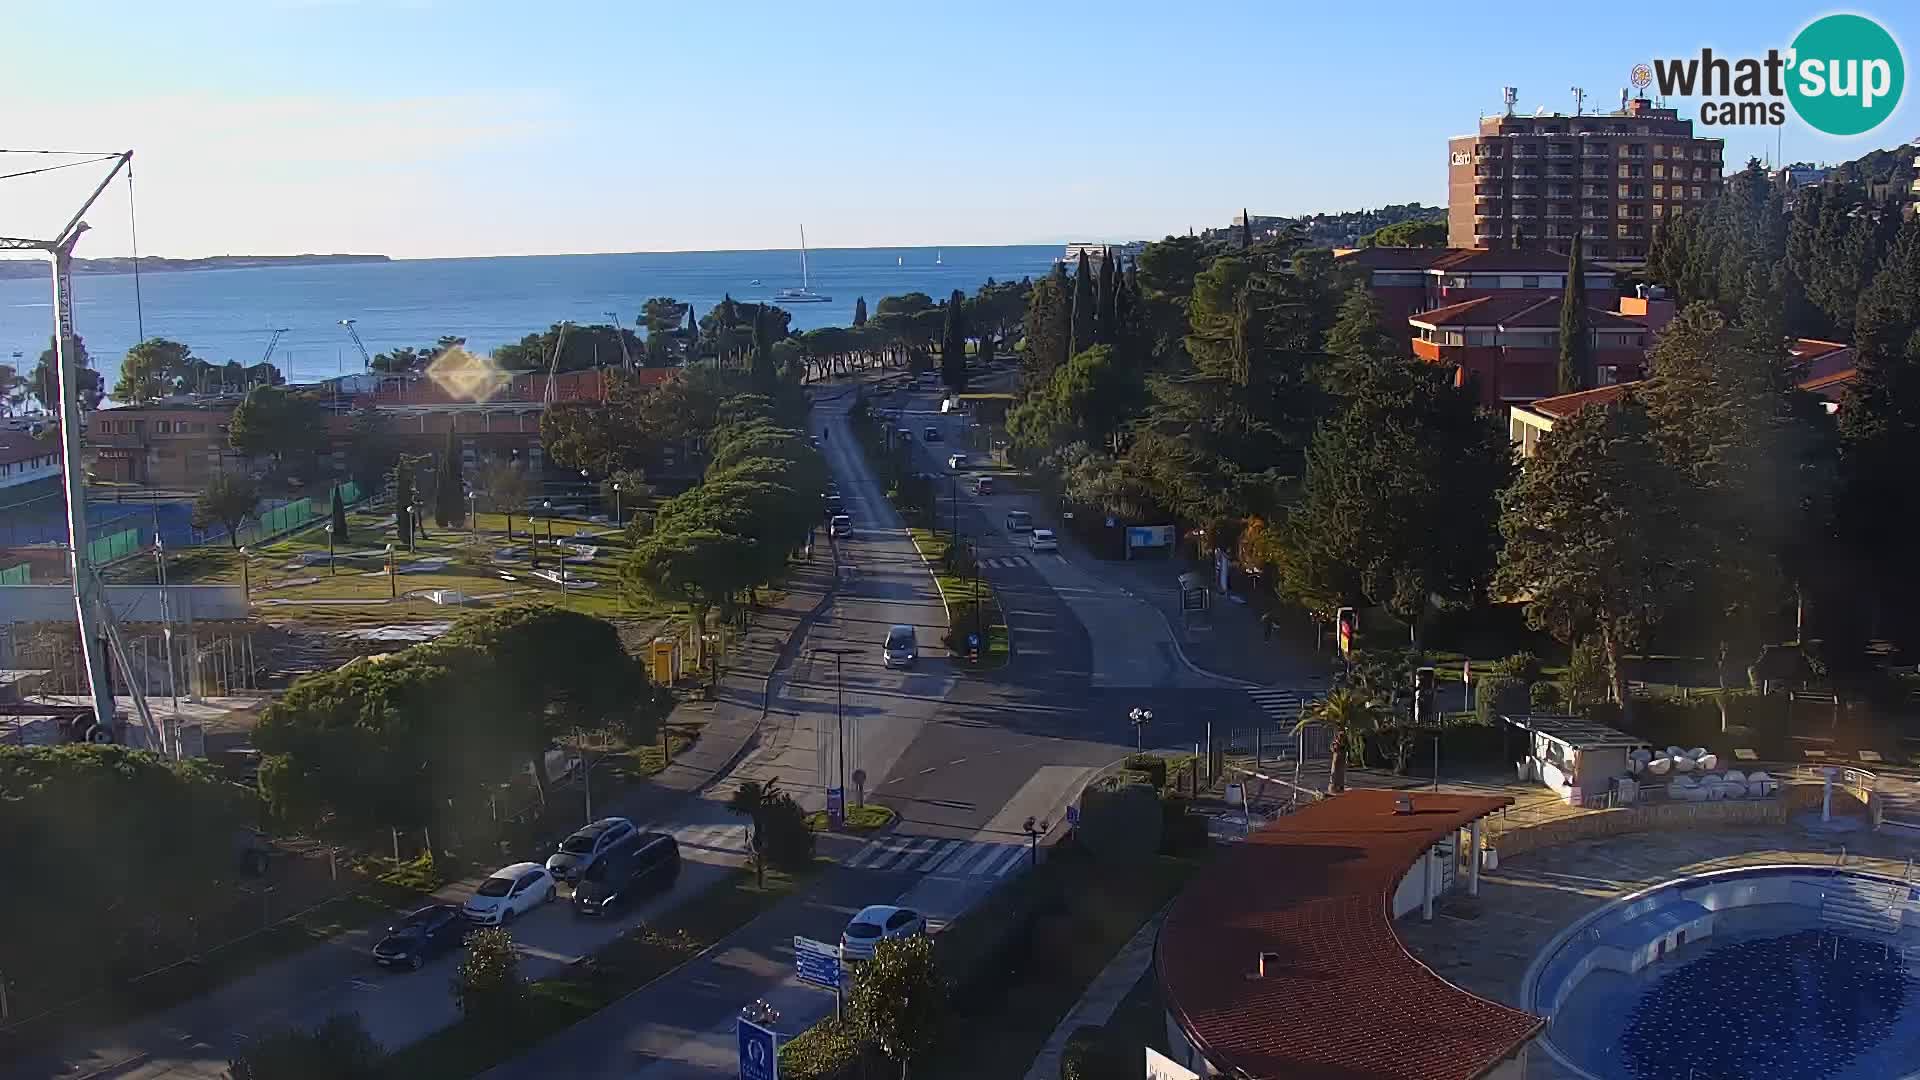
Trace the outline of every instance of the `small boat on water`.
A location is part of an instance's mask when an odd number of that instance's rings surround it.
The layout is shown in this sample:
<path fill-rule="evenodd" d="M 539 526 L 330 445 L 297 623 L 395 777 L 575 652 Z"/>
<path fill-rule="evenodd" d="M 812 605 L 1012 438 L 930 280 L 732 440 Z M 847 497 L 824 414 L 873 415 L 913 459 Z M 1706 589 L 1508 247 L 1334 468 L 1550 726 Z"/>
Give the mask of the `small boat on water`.
<path fill-rule="evenodd" d="M 758 286 L 762 285 L 761 279 L 756 278 L 750 280 L 750 285 L 754 286 Z"/>
<path fill-rule="evenodd" d="M 823 303 L 832 301 L 832 297 L 814 292 L 810 289 L 804 226 L 800 228 L 803 283 L 799 288 L 785 288 L 778 291 L 775 296 L 775 301 L 779 303 Z"/>

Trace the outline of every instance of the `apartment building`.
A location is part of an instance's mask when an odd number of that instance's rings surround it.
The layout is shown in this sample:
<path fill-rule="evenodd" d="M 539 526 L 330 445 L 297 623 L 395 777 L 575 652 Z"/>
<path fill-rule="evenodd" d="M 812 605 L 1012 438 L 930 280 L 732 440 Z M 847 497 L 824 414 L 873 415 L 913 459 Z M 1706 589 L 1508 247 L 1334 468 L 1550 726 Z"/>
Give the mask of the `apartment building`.
<path fill-rule="evenodd" d="M 1561 299 L 1558 295 L 1540 296 L 1509 295 L 1477 298 L 1420 313 L 1408 319 L 1415 332 L 1413 347 L 1415 356 L 1427 362 L 1451 366 L 1476 383 L 1482 402 L 1490 407 L 1537 400 L 1553 393 L 1557 384 L 1560 336 Z M 1651 331 L 1643 324 L 1614 312 L 1591 308 L 1586 313 L 1589 358 L 1599 387 L 1641 378 Z"/>
<path fill-rule="evenodd" d="M 1367 286 L 1382 309 L 1382 329 L 1395 337 L 1404 333 L 1410 316 L 1441 307 L 1487 297 L 1522 296 L 1538 299 L 1563 294 L 1567 270 L 1567 256 L 1544 251 L 1491 251 L 1480 249 L 1363 248 L 1340 255 L 1335 264 L 1341 269 L 1364 274 Z M 1611 273 L 1598 270 L 1585 276 L 1587 306 L 1595 311 L 1614 308 L 1617 296 Z"/>
<path fill-rule="evenodd" d="M 1598 114 L 1508 114 L 1481 119 L 1478 132 L 1449 139 L 1449 244 L 1453 247 L 1478 247 L 1500 250 L 1542 248 L 1564 252 L 1577 232 L 1585 254 L 1600 263 L 1634 265 L 1645 261 L 1654 229 L 1662 218 L 1703 204 L 1719 193 L 1724 169 L 1722 139 L 1695 137 L 1692 121 L 1639 97 L 1618 111 Z"/>
<path fill-rule="evenodd" d="M 0 507 L 15 505 L 56 491 L 60 475 L 60 444 L 57 432 L 50 427 L 32 431 L 23 423 L 16 427 L 10 424 L 0 431 Z"/>

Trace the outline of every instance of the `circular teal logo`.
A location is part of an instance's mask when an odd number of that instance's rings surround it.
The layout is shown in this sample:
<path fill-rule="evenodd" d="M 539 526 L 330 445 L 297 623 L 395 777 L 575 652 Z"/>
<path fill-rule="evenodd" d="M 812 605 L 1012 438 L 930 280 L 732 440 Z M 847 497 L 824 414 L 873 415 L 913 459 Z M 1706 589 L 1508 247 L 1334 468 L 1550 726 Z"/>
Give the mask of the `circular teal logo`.
<path fill-rule="evenodd" d="M 1804 28 L 1793 41 L 1793 67 L 1788 78 L 1787 94 L 1796 113 L 1813 128 L 1830 135 L 1849 136 L 1869 132 L 1887 119 L 1898 104 L 1904 84 L 1904 64 L 1900 48 L 1891 35 L 1876 21 L 1855 14 L 1837 14 L 1821 17 Z"/>

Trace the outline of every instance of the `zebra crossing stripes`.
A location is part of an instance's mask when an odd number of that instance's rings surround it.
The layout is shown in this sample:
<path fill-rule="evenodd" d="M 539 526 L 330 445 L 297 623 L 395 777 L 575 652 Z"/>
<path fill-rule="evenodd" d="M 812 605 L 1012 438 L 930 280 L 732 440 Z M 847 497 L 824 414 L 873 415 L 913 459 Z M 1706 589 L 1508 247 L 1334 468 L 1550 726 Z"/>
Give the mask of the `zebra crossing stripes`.
<path fill-rule="evenodd" d="M 747 828 L 744 823 L 718 823 L 720 824 L 679 826 L 669 829 L 682 848 L 741 855 L 748 855 Z"/>
<path fill-rule="evenodd" d="M 890 836 L 871 841 L 843 864 L 858 869 L 910 871 L 942 876 L 998 879 L 1020 866 L 1026 848 L 1023 844 L 986 841 L 965 841 L 943 838 L 904 836 Z"/>
<path fill-rule="evenodd" d="M 1026 556 L 1015 555 L 983 558 L 979 560 L 979 565 L 983 568 L 1003 569 L 1028 566 L 1030 562 Z"/>
<path fill-rule="evenodd" d="M 1281 724 L 1290 725 L 1298 720 L 1302 705 L 1302 693 L 1295 689 L 1263 687 L 1248 690 L 1249 696 L 1260 709 Z"/>

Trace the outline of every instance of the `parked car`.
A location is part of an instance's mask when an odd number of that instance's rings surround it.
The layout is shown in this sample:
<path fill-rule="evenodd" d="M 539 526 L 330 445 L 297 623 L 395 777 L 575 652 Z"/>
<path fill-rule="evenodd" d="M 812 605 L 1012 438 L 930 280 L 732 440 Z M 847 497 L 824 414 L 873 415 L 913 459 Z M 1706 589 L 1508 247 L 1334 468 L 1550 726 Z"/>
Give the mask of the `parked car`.
<path fill-rule="evenodd" d="M 949 455 L 947 460 L 949 468 L 956 471 L 967 467 L 969 460 L 967 455 L 963 453 L 956 453 Z"/>
<path fill-rule="evenodd" d="M 634 833 L 635 827 L 629 819 L 622 817 L 609 817 L 594 822 L 577 830 L 561 843 L 558 851 L 546 860 L 546 868 L 558 881 L 576 882 L 603 853 L 621 840 Z"/>
<path fill-rule="evenodd" d="M 888 668 L 897 667 L 911 667 L 917 660 L 917 636 L 914 626 L 903 624 L 898 624 L 890 627 L 883 646 L 883 665 Z"/>
<path fill-rule="evenodd" d="M 843 513 L 832 516 L 830 523 L 830 534 L 837 538 L 846 538 L 851 536 L 851 519 L 849 515 Z"/>
<path fill-rule="evenodd" d="M 887 905 L 875 905 L 864 908 L 852 918 L 843 932 L 841 943 L 843 958 L 853 960 L 863 960 L 872 958 L 877 943 L 882 940 L 908 937 L 926 932 L 926 920 L 917 912 L 911 909 Z"/>
<path fill-rule="evenodd" d="M 994 491 L 994 485 L 992 476 L 974 476 L 970 486 L 974 495 L 991 495 Z"/>
<path fill-rule="evenodd" d="M 828 494 L 824 500 L 824 512 L 829 519 L 842 513 L 843 507 L 843 498 L 837 494 Z"/>
<path fill-rule="evenodd" d="M 501 868 L 485 879 L 462 907 L 462 914 L 472 922 L 484 925 L 505 925 L 520 915 L 554 899 L 557 894 L 557 885 L 551 873 L 541 863 L 523 862 Z"/>
<path fill-rule="evenodd" d="M 1058 542 L 1052 530 L 1048 529 L 1036 529 L 1031 531 L 1030 540 L 1030 548 L 1031 552 L 1052 551 L 1058 551 Z"/>
<path fill-rule="evenodd" d="M 590 868 L 574 891 L 571 902 L 575 914 L 589 916 L 609 914 L 638 896 L 671 888 L 679 872 L 680 856 L 676 839 L 668 834 L 656 832 L 631 833 Z"/>
<path fill-rule="evenodd" d="M 924 428 L 923 438 L 925 443 L 937 443 L 943 441 L 943 437 L 939 428 L 935 426 L 928 426 Z"/>
<path fill-rule="evenodd" d="M 897 437 L 902 442 L 908 442 L 912 441 L 912 434 L 910 429 L 902 427 L 897 429 Z"/>
<path fill-rule="evenodd" d="M 1005 520 L 1006 529 L 1011 533 L 1031 532 L 1033 528 L 1031 513 L 1021 510 L 1012 510 L 1007 513 Z"/>
<path fill-rule="evenodd" d="M 448 904 L 435 904 L 417 909 L 387 928 L 386 934 L 372 949 L 373 958 L 379 965 L 404 967 L 417 971 L 430 959 L 459 945 L 469 927 L 461 917 L 461 908 Z"/>

